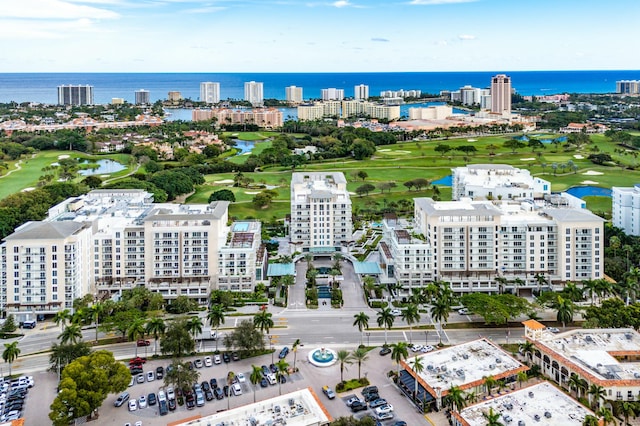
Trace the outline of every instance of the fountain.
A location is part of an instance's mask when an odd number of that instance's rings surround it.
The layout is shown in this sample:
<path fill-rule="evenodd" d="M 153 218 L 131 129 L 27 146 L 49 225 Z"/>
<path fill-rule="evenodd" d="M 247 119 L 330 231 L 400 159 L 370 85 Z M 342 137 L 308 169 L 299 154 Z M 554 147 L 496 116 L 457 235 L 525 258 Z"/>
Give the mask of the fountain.
<path fill-rule="evenodd" d="M 332 365 L 336 363 L 337 359 L 337 353 L 331 349 L 325 348 L 320 348 L 313 350 L 309 353 L 308 358 L 310 363 L 317 367 L 327 367 Z"/>

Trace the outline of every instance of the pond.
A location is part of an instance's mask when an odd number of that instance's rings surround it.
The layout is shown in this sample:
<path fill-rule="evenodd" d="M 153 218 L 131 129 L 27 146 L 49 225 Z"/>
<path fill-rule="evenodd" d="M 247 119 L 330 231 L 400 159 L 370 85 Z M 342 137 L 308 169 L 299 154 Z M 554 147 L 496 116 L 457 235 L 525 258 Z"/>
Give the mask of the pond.
<path fill-rule="evenodd" d="M 565 192 L 578 198 L 582 198 L 588 196 L 598 196 L 611 197 L 612 190 L 611 189 L 593 186 L 577 186 L 569 188 Z"/>
<path fill-rule="evenodd" d="M 249 141 L 237 139 L 232 139 L 235 143 L 235 147 L 238 151 L 237 155 L 242 155 L 246 153 L 250 153 L 255 146 L 255 142 L 253 141 Z"/>
<path fill-rule="evenodd" d="M 452 186 L 452 175 L 448 175 L 431 183 L 432 185 L 445 186 Z"/>
<path fill-rule="evenodd" d="M 78 161 L 80 165 L 90 164 L 92 168 L 83 169 L 78 172 L 80 175 L 87 176 L 116 173 L 125 169 L 127 167 L 116 161 L 109 159 L 97 160 L 79 159 Z"/>

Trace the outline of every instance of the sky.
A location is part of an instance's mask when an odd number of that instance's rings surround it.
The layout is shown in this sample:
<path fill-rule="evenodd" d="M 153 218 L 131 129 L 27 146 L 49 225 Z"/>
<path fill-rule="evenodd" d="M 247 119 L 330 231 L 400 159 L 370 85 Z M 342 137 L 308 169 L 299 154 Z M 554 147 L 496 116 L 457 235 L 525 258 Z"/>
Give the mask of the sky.
<path fill-rule="evenodd" d="M 538 70 L 640 70 L 640 56 L 634 52 L 634 42 L 640 38 L 640 26 L 633 22 L 640 13 L 640 2 L 635 0 L 245 0 L 0 0 L 0 72 L 360 72 Z"/>

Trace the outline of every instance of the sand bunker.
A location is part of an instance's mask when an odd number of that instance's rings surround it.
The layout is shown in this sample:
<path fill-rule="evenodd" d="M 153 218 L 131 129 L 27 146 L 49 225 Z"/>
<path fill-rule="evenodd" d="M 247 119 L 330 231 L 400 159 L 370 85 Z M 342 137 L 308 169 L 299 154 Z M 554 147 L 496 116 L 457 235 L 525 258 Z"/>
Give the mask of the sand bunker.
<path fill-rule="evenodd" d="M 223 179 L 225 180 L 214 181 L 214 183 L 219 184 L 228 184 L 233 183 L 235 182 L 231 179 Z"/>
<path fill-rule="evenodd" d="M 24 192 L 29 192 L 34 190 L 37 188 L 32 187 L 29 187 L 25 188 L 21 191 Z"/>
<path fill-rule="evenodd" d="M 382 152 L 387 152 L 392 150 L 389 149 L 380 149 L 377 151 Z"/>
<path fill-rule="evenodd" d="M 583 156 L 579 154 L 577 154 L 573 155 L 574 158 L 579 159 L 584 159 L 584 157 Z"/>
<path fill-rule="evenodd" d="M 100 175 L 101 178 L 107 178 L 111 176 L 107 174 L 106 174 Z"/>
<path fill-rule="evenodd" d="M 535 158 L 521 158 L 523 159 L 519 159 L 522 161 L 535 161 Z"/>
<path fill-rule="evenodd" d="M 600 183 L 598 182 L 597 182 L 589 180 L 584 180 L 586 181 L 582 181 L 581 184 L 586 185 L 596 185 Z"/>
<path fill-rule="evenodd" d="M 594 176 L 599 175 L 603 175 L 603 173 L 602 172 L 589 170 L 589 171 L 582 173 L 583 175 Z"/>
<path fill-rule="evenodd" d="M 250 195 L 255 195 L 260 193 L 260 191 L 245 191 L 245 194 Z"/>
<path fill-rule="evenodd" d="M 468 142 L 475 142 L 478 140 L 476 139 L 467 139 Z"/>
<path fill-rule="evenodd" d="M 70 155 L 62 154 L 64 155 L 59 155 L 58 158 L 59 160 L 63 159 L 67 159 L 70 158 Z"/>

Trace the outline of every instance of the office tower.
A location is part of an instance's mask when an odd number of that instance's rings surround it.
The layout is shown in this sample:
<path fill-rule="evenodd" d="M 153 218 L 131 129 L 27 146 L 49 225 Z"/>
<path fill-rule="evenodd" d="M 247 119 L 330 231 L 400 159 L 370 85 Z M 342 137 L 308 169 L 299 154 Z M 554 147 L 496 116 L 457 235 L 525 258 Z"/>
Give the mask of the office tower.
<path fill-rule="evenodd" d="M 252 106 L 262 106 L 264 98 L 263 95 L 263 83 L 261 82 L 250 81 L 244 83 L 244 100 L 250 102 Z"/>
<path fill-rule="evenodd" d="M 329 252 L 338 251 L 352 239 L 352 207 L 345 177 L 342 172 L 306 172 L 304 173 L 293 173 L 291 184 L 291 220 L 290 231 L 291 243 L 297 251 Z"/>
<path fill-rule="evenodd" d="M 58 93 L 58 105 L 94 105 L 94 90 L 93 86 L 87 85 L 62 85 L 57 87 Z"/>
<path fill-rule="evenodd" d="M 344 98 L 344 89 L 328 88 L 326 89 L 322 89 L 321 92 L 321 97 L 323 101 L 332 100 L 343 100 Z"/>
<path fill-rule="evenodd" d="M 511 114 L 511 78 L 503 74 L 492 77 L 491 84 L 491 98 L 492 104 L 491 109 L 491 113 L 504 114 L 502 113 Z"/>
<path fill-rule="evenodd" d="M 135 91 L 135 104 L 138 105 L 147 105 L 151 103 L 150 100 L 150 92 L 146 90 L 142 89 Z"/>
<path fill-rule="evenodd" d="M 182 100 L 182 97 L 181 92 L 177 91 L 169 91 L 168 94 L 168 100 L 171 101 L 178 101 Z"/>
<path fill-rule="evenodd" d="M 357 100 L 367 100 L 369 97 L 369 87 L 368 85 L 360 84 L 361 85 L 356 85 L 354 88 L 354 99 Z"/>
<path fill-rule="evenodd" d="M 301 103 L 303 99 L 303 91 L 302 87 L 290 86 L 289 86 L 285 88 L 286 101 L 289 103 Z"/>
<path fill-rule="evenodd" d="M 220 82 L 201 82 L 200 85 L 200 101 L 204 102 L 208 104 L 216 104 L 220 102 Z"/>

